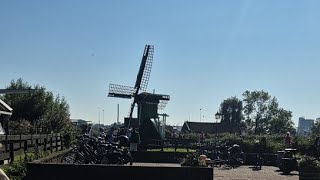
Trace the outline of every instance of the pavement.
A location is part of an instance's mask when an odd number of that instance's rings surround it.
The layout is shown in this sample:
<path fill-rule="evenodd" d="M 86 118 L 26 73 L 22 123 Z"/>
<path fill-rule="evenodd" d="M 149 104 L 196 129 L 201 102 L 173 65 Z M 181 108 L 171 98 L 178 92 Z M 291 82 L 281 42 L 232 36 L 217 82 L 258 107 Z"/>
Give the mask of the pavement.
<path fill-rule="evenodd" d="M 214 167 L 214 180 L 298 180 L 299 178 L 299 173 L 296 171 L 292 171 L 289 175 L 285 175 L 280 172 L 278 168 L 273 166 L 263 166 L 261 170 L 257 170 L 252 166 L 240 166 L 240 167 L 232 169 L 231 169 L 224 167 Z M 132 165 L 137 166 L 144 166 L 163 167 L 180 167 L 180 164 L 160 163 L 135 163 Z"/>
<path fill-rule="evenodd" d="M 298 171 L 293 171 L 288 175 L 283 175 L 281 171 L 276 167 L 272 166 L 263 166 L 261 170 L 256 170 L 258 169 L 253 168 L 253 166 L 240 166 L 240 167 L 233 169 L 229 169 L 222 167 L 214 167 L 214 180 L 297 180 L 299 179 L 299 175 Z"/>

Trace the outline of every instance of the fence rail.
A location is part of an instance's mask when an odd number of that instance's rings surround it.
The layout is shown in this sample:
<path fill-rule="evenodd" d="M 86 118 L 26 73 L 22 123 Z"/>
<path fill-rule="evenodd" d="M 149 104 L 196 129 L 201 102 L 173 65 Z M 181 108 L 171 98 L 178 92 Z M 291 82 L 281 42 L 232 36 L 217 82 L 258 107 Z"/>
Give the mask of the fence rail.
<path fill-rule="evenodd" d="M 175 151 L 179 148 L 183 148 L 187 149 L 188 152 L 190 148 L 191 149 L 194 148 L 195 144 L 199 143 L 196 141 L 188 139 L 177 138 L 175 139 L 169 139 L 161 140 L 151 139 L 146 142 L 146 148 L 149 149 L 160 149 L 163 151 L 164 148 L 174 148 L 175 150 Z"/>
<path fill-rule="evenodd" d="M 0 141 L 2 145 L 0 149 L 0 164 L 3 164 L 5 160 L 9 160 L 9 162 L 13 162 L 15 156 L 24 155 L 27 153 L 33 153 L 37 151 L 52 152 L 63 150 L 63 137 L 58 133 L 54 134 L 41 134 L 19 135 L 0 135 Z"/>

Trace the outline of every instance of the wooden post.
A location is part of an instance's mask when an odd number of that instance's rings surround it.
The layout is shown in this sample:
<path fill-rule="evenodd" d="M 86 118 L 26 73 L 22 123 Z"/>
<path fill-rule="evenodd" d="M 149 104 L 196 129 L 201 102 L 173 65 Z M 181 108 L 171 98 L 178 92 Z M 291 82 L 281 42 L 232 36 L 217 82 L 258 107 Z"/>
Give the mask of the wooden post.
<path fill-rule="evenodd" d="M 35 142 L 34 150 L 35 152 L 36 159 L 40 158 L 39 157 L 39 139 L 36 139 Z"/>
<path fill-rule="evenodd" d="M 27 153 L 28 149 L 28 141 L 26 140 L 24 140 L 24 152 Z"/>
<path fill-rule="evenodd" d="M 19 141 L 19 152 L 21 155 L 22 145 L 22 134 L 20 134 Z M 20 155 L 20 157 L 21 157 L 21 156 Z"/>
<path fill-rule="evenodd" d="M 161 151 L 165 150 L 164 149 L 164 140 L 161 140 Z"/>
<path fill-rule="evenodd" d="M 178 144 L 177 139 L 175 139 L 175 152 L 176 152 Z"/>
<path fill-rule="evenodd" d="M 15 144 L 11 143 L 10 144 L 10 163 L 14 161 L 14 146 L 13 145 Z"/>
<path fill-rule="evenodd" d="M 64 148 L 64 140 L 62 136 L 61 137 L 61 133 L 60 135 L 61 147 L 61 152 Z"/>
<path fill-rule="evenodd" d="M 55 142 L 56 153 L 58 150 L 58 146 L 59 148 L 58 143 L 58 134 L 55 134 L 56 144 Z"/>
<path fill-rule="evenodd" d="M 45 137 L 44 140 L 44 149 L 43 149 L 45 153 L 47 150 L 47 137 Z"/>
<path fill-rule="evenodd" d="M 53 153 L 53 138 L 51 133 L 50 142 L 50 152 Z"/>

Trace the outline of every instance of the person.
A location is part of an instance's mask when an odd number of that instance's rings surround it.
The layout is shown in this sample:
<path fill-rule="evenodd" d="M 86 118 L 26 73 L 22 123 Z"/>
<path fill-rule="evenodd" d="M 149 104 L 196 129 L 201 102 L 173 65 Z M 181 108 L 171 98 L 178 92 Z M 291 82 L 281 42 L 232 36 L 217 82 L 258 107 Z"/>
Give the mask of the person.
<path fill-rule="evenodd" d="M 291 146 L 291 139 L 290 132 L 288 132 L 285 134 L 284 141 L 286 148 L 292 147 Z"/>
<path fill-rule="evenodd" d="M 109 130 L 108 132 L 107 130 L 107 136 L 106 134 L 107 142 L 113 142 L 114 138 L 113 134 L 114 128 L 115 127 L 111 127 Z"/>
<path fill-rule="evenodd" d="M 137 151 L 138 149 L 138 144 L 140 144 L 140 135 L 135 128 L 133 128 L 131 133 L 130 140 L 130 151 Z"/>
<path fill-rule="evenodd" d="M 90 129 L 89 134 L 90 137 L 95 137 L 96 138 L 100 136 L 100 132 L 99 128 L 100 130 L 100 125 L 98 124 L 93 124 Z"/>
<path fill-rule="evenodd" d="M 200 143 L 203 143 L 204 142 L 206 137 L 205 138 L 205 133 L 202 131 L 200 135 Z"/>

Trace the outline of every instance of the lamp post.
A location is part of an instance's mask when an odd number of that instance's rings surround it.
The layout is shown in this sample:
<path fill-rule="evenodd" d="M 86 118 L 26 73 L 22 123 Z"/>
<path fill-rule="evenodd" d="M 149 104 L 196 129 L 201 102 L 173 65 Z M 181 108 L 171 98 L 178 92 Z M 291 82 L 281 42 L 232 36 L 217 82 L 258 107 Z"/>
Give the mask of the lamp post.
<path fill-rule="evenodd" d="M 216 125 L 216 139 L 217 137 L 218 131 L 218 127 L 217 122 L 218 124 L 218 119 L 221 119 L 222 118 L 222 114 L 217 111 L 216 115 L 215 113 Z"/>
<path fill-rule="evenodd" d="M 98 122 L 100 126 L 100 107 L 98 107 Z"/>
<path fill-rule="evenodd" d="M 104 108 L 102 111 L 103 113 L 102 124 L 104 124 Z"/>
<path fill-rule="evenodd" d="M 202 109 L 200 107 L 200 123 L 201 121 L 201 111 Z"/>

